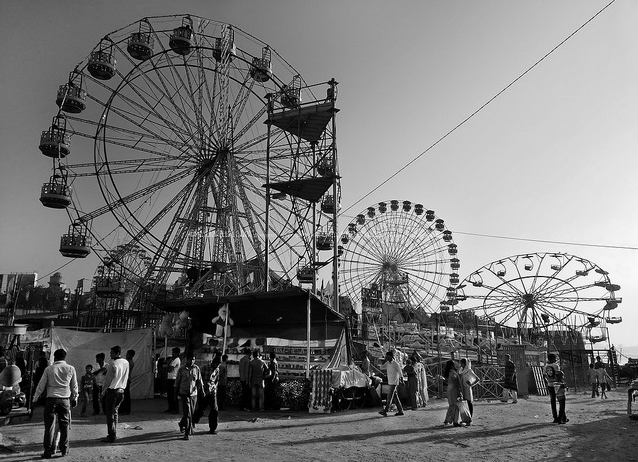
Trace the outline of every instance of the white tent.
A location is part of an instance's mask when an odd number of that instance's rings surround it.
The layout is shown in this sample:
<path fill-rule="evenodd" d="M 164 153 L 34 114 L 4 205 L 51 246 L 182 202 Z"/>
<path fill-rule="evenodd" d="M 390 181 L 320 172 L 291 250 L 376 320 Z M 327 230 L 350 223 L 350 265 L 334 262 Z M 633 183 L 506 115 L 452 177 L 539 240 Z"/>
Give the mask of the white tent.
<path fill-rule="evenodd" d="M 85 366 L 89 364 L 95 366 L 95 356 L 99 353 L 105 353 L 107 364 L 110 360 L 109 353 L 112 346 L 119 345 L 122 349 L 122 357 L 128 349 L 135 350 L 134 367 L 131 379 L 131 399 L 138 399 L 153 398 L 154 394 L 153 385 L 152 360 L 152 329 L 146 329 L 112 333 L 87 332 L 54 327 L 49 329 L 28 333 L 27 338 L 34 338 L 42 337 L 36 334 L 42 332 L 47 334 L 50 329 L 50 341 L 51 353 L 60 348 L 67 351 L 66 361 L 75 368 L 79 379 L 85 372 Z"/>

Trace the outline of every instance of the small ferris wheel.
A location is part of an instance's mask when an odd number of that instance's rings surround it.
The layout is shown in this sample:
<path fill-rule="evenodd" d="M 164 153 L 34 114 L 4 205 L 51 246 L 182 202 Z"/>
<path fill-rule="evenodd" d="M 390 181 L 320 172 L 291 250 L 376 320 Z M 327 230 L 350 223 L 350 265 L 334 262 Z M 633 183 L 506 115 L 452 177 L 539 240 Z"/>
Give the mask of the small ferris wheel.
<path fill-rule="evenodd" d="M 607 271 L 587 259 L 563 253 L 532 253 L 507 257 L 487 264 L 468 275 L 457 288 L 457 300 L 460 310 L 474 310 L 477 315 L 482 314 L 491 321 L 503 326 L 521 329 L 562 331 L 567 332 L 583 332 L 588 340 L 593 343 L 608 340 L 607 325 L 621 322 L 622 318 L 610 314 L 623 300 L 615 296 L 620 286 L 611 282 Z"/>
<path fill-rule="evenodd" d="M 404 321 L 409 321 L 415 312 L 436 312 L 442 305 L 447 307 L 451 296 L 456 294 L 456 286 L 459 282 L 458 272 L 460 265 L 457 246 L 453 243 L 452 232 L 446 228 L 444 220 L 436 216 L 434 211 L 425 209 L 423 205 L 409 201 L 390 200 L 369 207 L 355 217 L 341 236 L 343 254 L 340 258 L 341 265 L 340 278 L 344 291 L 355 301 L 361 302 L 365 311 L 367 305 L 374 304 L 388 308 L 395 307 L 404 313 Z"/>

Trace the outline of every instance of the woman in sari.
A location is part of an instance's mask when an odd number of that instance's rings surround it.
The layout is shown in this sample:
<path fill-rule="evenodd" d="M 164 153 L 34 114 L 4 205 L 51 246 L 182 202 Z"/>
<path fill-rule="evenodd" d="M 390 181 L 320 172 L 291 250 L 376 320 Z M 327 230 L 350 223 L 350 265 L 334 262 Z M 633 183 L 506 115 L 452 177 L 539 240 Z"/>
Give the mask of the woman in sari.
<path fill-rule="evenodd" d="M 411 356 L 416 373 L 418 390 L 417 395 L 417 405 L 421 407 L 426 406 L 429 400 L 427 377 L 425 367 L 422 362 L 422 359 L 415 350 Z"/>
<path fill-rule="evenodd" d="M 453 360 L 448 360 L 445 365 L 443 376 L 447 384 L 447 392 L 448 408 L 443 425 L 446 426 L 452 424 L 456 427 L 460 426 L 459 415 L 457 411 L 457 402 L 461 395 L 461 387 L 460 378 L 455 364 Z"/>
<path fill-rule="evenodd" d="M 471 368 L 471 361 L 463 357 L 460 361 L 461 368 L 459 372 L 460 376 L 461 384 L 461 388 L 463 399 L 467 401 L 469 411 L 471 416 L 473 416 L 473 394 L 471 382 L 470 378 L 474 378 L 474 374 Z"/>

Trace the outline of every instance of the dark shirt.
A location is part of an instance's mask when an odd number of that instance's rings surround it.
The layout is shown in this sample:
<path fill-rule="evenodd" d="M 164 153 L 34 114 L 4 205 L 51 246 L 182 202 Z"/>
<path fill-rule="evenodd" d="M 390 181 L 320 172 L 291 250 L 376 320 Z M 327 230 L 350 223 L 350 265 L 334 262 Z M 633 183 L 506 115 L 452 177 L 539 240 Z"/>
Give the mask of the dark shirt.
<path fill-rule="evenodd" d="M 262 359 L 258 358 L 253 358 L 249 364 L 249 385 L 257 385 L 261 384 L 263 387 L 264 374 L 264 370 L 268 368 Z"/>
<path fill-rule="evenodd" d="M 408 378 L 412 377 L 416 378 L 416 372 L 413 366 L 411 365 L 406 365 L 404 368 L 403 372 L 407 375 Z"/>

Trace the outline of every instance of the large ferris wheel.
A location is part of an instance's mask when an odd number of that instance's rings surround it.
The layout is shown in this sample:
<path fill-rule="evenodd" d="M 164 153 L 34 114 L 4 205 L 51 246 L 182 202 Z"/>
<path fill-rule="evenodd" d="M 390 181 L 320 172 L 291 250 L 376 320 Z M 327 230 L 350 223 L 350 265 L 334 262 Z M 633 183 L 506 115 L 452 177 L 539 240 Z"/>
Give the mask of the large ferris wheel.
<path fill-rule="evenodd" d="M 335 234 L 336 218 L 317 210 L 316 203 L 339 203 L 339 189 L 333 121 L 336 81 L 310 87 L 293 67 L 267 44 L 232 25 L 189 15 L 144 18 L 106 35 L 70 73 L 67 82 L 60 86 L 56 100 L 59 110 L 40 138 L 40 151 L 52 160 L 52 175 L 42 189 L 40 201 L 47 207 L 65 208 L 72 222 L 60 241 L 60 252 L 66 257 L 83 258 L 94 252 L 106 269 L 144 251 L 143 265 L 136 266 L 138 274 L 126 274 L 141 288 L 164 286 L 177 274 L 187 291 L 225 295 L 290 284 L 301 262 L 314 262 L 316 229 Z"/>
<path fill-rule="evenodd" d="M 608 340 L 607 325 L 621 322 L 622 318 L 612 313 L 623 300 L 615 295 L 620 286 L 611 282 L 608 272 L 596 264 L 584 258 L 564 253 L 533 253 L 511 256 L 489 263 L 474 271 L 465 278 L 457 288 L 456 301 L 460 310 L 471 310 L 496 324 L 522 330 L 536 331 L 545 329 L 560 332 L 581 332 L 592 343 Z"/>
<path fill-rule="evenodd" d="M 444 220 L 436 216 L 434 211 L 426 209 L 423 205 L 409 201 L 389 200 L 369 207 L 354 218 L 340 238 L 343 246 L 340 275 L 343 290 L 356 302 L 361 302 L 363 311 L 376 308 L 389 313 L 393 307 L 401 313 L 404 321 L 409 321 L 419 312 L 437 312 L 442 305 L 447 306 L 451 296 L 455 294 L 459 279 L 458 271 L 460 267 L 457 245 L 453 243 L 452 233 L 446 226 Z"/>

